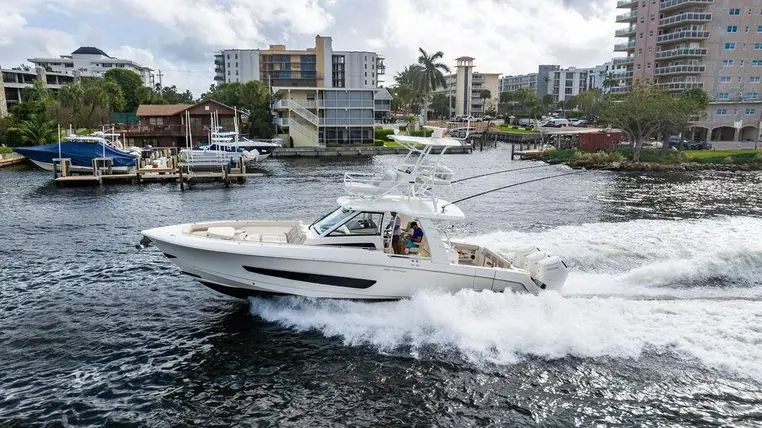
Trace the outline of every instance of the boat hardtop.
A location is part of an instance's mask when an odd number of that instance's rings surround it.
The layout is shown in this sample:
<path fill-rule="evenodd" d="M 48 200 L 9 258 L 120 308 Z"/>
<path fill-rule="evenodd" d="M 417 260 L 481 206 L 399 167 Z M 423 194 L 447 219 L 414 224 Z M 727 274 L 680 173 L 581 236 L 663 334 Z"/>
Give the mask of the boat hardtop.
<path fill-rule="evenodd" d="M 531 292 L 561 288 L 568 274 L 566 265 L 557 257 L 531 246 L 517 247 L 512 260 L 487 248 L 477 245 L 451 241 L 438 223 L 464 220 L 465 216 L 461 209 L 441 196 L 451 183 L 452 171 L 440 164 L 443 152 L 454 145 L 448 138 L 399 136 L 396 140 L 410 148 L 408 155 L 394 170 L 397 177 L 388 180 L 383 173 L 375 183 L 382 191 L 361 192 L 358 186 L 337 199 L 338 207 L 309 225 L 302 221 L 237 220 L 183 224 L 147 230 L 142 233 L 187 274 L 218 291 L 239 297 L 262 294 L 280 294 L 332 298 L 379 300 L 407 298 L 422 290 L 437 289 L 453 292 L 463 289 Z M 443 147 L 437 158 L 430 152 L 433 147 Z M 437 174 L 443 178 L 432 180 Z"/>

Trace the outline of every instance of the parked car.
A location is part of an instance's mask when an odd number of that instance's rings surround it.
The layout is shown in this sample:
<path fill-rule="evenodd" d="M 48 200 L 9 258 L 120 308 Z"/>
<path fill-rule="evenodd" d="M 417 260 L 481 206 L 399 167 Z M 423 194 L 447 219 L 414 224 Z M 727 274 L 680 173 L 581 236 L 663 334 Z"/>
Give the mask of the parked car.
<path fill-rule="evenodd" d="M 690 140 L 683 138 L 682 139 L 676 136 L 672 136 L 668 138 L 667 143 L 671 149 L 672 148 L 686 150 L 708 150 L 712 149 L 711 143 L 704 141 L 696 141 Z"/>
<path fill-rule="evenodd" d="M 570 121 L 568 119 L 555 118 L 551 119 L 550 119 L 539 126 L 544 127 L 563 127 L 568 126 L 570 125 Z"/>
<path fill-rule="evenodd" d="M 588 120 L 584 119 L 574 119 L 569 121 L 571 126 L 580 127 L 584 127 L 588 125 Z"/>

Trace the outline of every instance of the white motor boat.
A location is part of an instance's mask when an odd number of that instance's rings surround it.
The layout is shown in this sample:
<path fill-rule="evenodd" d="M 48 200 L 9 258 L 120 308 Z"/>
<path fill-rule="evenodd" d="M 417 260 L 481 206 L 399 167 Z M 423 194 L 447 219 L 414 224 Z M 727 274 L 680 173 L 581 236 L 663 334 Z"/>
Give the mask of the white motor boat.
<path fill-rule="evenodd" d="M 394 140 L 413 148 L 403 164 L 379 177 L 367 177 L 364 194 L 360 176 L 350 174 L 350 194 L 339 198 L 337 208 L 318 220 L 308 225 L 300 221 L 269 221 L 247 220 L 182 224 L 146 230 L 142 233 L 186 274 L 212 289 L 237 297 L 266 294 L 365 300 L 389 300 L 407 298 L 422 290 L 440 290 L 454 292 L 465 289 L 538 293 L 544 290 L 557 290 L 562 287 L 568 274 L 566 266 L 559 258 L 532 247 L 517 249 L 512 261 L 482 246 L 449 241 L 437 228 L 436 223 L 444 221 L 461 221 L 465 215 L 457 206 L 438 197 L 448 185 L 451 171 L 431 159 L 430 150 L 437 147 L 444 153 L 448 147 L 459 146 L 460 142 L 451 139 L 394 136 Z M 408 241 L 406 245 L 393 245 L 393 226 L 397 218 L 409 228 L 414 221 L 424 233 L 419 242 Z"/>

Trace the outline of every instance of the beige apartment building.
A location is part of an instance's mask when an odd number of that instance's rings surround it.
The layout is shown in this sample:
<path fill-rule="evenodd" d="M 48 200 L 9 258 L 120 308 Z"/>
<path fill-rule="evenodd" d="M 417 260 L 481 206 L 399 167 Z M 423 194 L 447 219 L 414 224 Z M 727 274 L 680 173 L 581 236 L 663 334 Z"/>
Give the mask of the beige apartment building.
<path fill-rule="evenodd" d="M 500 73 L 484 73 L 474 71 L 474 58 L 466 56 L 456 58 L 455 74 L 445 75 L 446 87 L 437 87 L 433 94 L 441 93 L 451 98 L 451 116 L 470 115 L 482 118 L 490 108 L 497 109 L 500 89 L 499 83 L 500 79 Z"/>
<path fill-rule="evenodd" d="M 688 137 L 713 141 L 758 141 L 762 125 L 762 43 L 762 0 L 619 0 L 617 7 L 628 11 L 617 16 L 615 21 L 629 25 L 616 31 L 615 35 L 625 41 L 615 45 L 615 52 L 626 52 L 626 56 L 615 58 L 614 65 L 624 67 L 624 71 L 616 75 L 620 78 L 620 85 L 612 88 L 612 92 L 627 92 L 634 83 L 650 81 L 674 93 L 693 88 L 702 88 L 710 96 L 710 107 L 699 121 L 695 122 Z"/>

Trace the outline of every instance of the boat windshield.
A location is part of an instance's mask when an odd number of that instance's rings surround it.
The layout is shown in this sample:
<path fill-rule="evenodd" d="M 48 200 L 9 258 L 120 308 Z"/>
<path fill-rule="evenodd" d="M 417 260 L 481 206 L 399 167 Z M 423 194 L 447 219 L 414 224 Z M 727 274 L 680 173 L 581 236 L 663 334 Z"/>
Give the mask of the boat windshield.
<path fill-rule="evenodd" d="M 343 224 L 348 219 L 356 214 L 355 211 L 340 207 L 314 223 L 312 224 L 313 229 L 317 234 L 321 235 L 330 230 L 335 226 L 339 224 Z"/>

